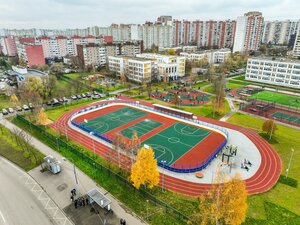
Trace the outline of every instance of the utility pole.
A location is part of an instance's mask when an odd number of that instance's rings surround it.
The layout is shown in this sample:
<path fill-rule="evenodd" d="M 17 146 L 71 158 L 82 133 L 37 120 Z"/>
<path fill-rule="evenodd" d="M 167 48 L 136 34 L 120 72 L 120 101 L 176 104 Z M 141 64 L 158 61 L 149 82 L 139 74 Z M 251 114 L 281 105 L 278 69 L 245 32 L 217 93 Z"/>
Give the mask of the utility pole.
<path fill-rule="evenodd" d="M 286 179 L 287 179 L 291 164 L 292 158 L 293 158 L 294 150 L 292 147 L 291 152 L 292 152 L 291 155 L 289 162 L 288 167 L 286 170 Z"/>
<path fill-rule="evenodd" d="M 269 140 L 271 140 L 272 136 L 275 123 L 274 119 L 273 121 L 272 119 L 273 124 L 272 122 L 272 127 L 270 135 Z"/>

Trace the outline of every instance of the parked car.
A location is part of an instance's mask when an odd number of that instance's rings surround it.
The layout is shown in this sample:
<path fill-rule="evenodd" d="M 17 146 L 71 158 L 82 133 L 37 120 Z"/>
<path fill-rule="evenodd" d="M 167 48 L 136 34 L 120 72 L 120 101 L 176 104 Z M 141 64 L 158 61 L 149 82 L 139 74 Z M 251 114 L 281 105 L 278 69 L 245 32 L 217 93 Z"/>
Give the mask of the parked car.
<path fill-rule="evenodd" d="M 71 97 L 72 100 L 77 100 L 77 96 L 73 95 Z"/>
<path fill-rule="evenodd" d="M 18 112 L 22 111 L 22 107 L 18 106 L 16 107 L 16 111 L 20 111 Z"/>
<path fill-rule="evenodd" d="M 90 98 L 91 96 L 90 92 L 86 92 L 86 97 Z"/>
<path fill-rule="evenodd" d="M 29 103 L 29 107 L 30 109 L 34 109 L 34 107 L 32 103 Z"/>
<path fill-rule="evenodd" d="M 29 108 L 27 105 L 23 105 L 23 109 L 26 111 L 30 109 Z"/>
<path fill-rule="evenodd" d="M 8 115 L 8 111 L 6 109 L 2 109 L 2 114 L 4 115 Z"/>
<path fill-rule="evenodd" d="M 8 108 L 8 112 L 11 113 L 15 112 L 14 111 L 13 108 Z"/>
<path fill-rule="evenodd" d="M 100 98 L 100 95 L 97 94 L 95 95 L 96 94 L 92 95 L 92 99 L 96 99 Z"/>
<path fill-rule="evenodd" d="M 82 98 L 86 98 L 86 96 L 83 92 L 83 94 L 81 94 Z"/>
<path fill-rule="evenodd" d="M 68 102 L 68 99 L 65 97 L 63 97 L 63 102 Z"/>
<path fill-rule="evenodd" d="M 57 100 L 61 103 L 63 103 L 65 101 L 61 98 L 60 98 Z"/>
<path fill-rule="evenodd" d="M 54 98 L 52 102 L 52 105 L 55 106 L 60 105 L 60 102 L 56 99 Z"/>
<path fill-rule="evenodd" d="M 80 94 L 79 93 L 76 97 L 79 99 L 81 99 L 82 98 Z"/>
<path fill-rule="evenodd" d="M 46 104 L 47 106 L 51 106 L 52 105 L 52 101 L 48 101 Z"/>

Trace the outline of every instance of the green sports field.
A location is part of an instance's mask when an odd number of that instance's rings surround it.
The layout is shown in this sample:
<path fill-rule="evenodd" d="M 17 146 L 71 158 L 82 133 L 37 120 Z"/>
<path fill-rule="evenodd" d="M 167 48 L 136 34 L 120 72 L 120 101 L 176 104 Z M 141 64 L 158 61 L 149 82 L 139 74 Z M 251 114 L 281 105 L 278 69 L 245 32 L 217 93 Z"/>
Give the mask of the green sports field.
<path fill-rule="evenodd" d="M 121 134 L 126 137 L 130 139 L 132 138 L 133 132 L 137 132 L 137 136 L 140 137 L 145 134 L 154 129 L 162 125 L 162 123 L 150 119 L 146 119 L 142 121 L 121 131 Z"/>
<path fill-rule="evenodd" d="M 147 115 L 147 113 L 133 108 L 127 107 L 125 107 L 115 111 L 93 119 L 88 121 L 87 123 L 81 123 L 80 125 L 84 127 L 90 128 L 96 134 L 102 134 L 121 126 L 139 118 L 143 116 Z"/>
<path fill-rule="evenodd" d="M 290 114 L 281 112 L 276 112 L 272 114 L 272 117 L 278 119 L 287 121 L 291 123 L 293 123 L 300 124 L 300 117 Z"/>
<path fill-rule="evenodd" d="M 178 122 L 153 136 L 146 140 L 142 144 L 148 145 L 152 147 L 155 153 L 155 158 L 159 161 L 164 160 L 168 166 L 173 163 L 200 142 L 208 136 L 212 132 L 200 128 L 183 123 Z"/>
<path fill-rule="evenodd" d="M 249 98 L 265 101 L 274 102 L 277 104 L 285 105 L 286 106 L 290 106 L 296 108 L 300 108 L 300 97 L 296 96 L 289 95 L 281 93 L 274 92 L 268 91 L 263 91 L 259 92 L 250 96 Z"/>

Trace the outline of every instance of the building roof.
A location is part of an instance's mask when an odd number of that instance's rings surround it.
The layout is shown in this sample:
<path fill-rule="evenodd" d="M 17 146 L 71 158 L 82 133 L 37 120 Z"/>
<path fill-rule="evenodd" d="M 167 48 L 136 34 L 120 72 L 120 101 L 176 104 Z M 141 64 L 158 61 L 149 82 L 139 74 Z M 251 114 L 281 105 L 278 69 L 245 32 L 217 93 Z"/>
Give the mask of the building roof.
<path fill-rule="evenodd" d="M 264 61 L 277 62 L 295 63 L 300 63 L 300 60 L 296 59 L 280 58 L 264 57 L 252 57 L 254 58 L 249 58 L 249 60 L 260 60 Z"/>

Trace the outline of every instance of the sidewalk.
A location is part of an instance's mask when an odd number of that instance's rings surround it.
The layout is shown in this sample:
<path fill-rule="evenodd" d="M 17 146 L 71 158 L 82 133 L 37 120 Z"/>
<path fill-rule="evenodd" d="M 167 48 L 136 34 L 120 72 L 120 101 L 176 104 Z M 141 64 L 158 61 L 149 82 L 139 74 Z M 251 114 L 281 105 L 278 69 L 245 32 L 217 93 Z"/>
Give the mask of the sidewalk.
<path fill-rule="evenodd" d="M 88 191 L 96 186 L 103 193 L 107 193 L 106 195 L 111 201 L 111 208 L 118 218 L 122 218 L 126 220 L 127 224 L 132 225 L 147 224 L 139 218 L 132 212 L 124 206 L 116 199 L 106 190 L 99 186 L 91 179 L 86 175 L 78 169 L 76 167 L 76 172 L 78 180 L 78 185 L 76 185 L 75 180 L 73 164 L 68 161 L 64 160 L 62 156 L 55 151 L 44 144 L 37 139 L 33 137 L 31 144 L 40 151 L 46 155 L 50 155 L 54 156 L 57 160 L 61 161 L 61 166 L 62 170 L 60 174 L 54 175 L 49 172 L 40 173 L 40 168 L 36 168 L 30 171 L 29 173 L 43 188 L 51 197 L 61 210 L 62 209 L 71 204 L 70 195 L 70 190 L 76 187 L 82 195 Z M 0 119 L 0 123 L 10 130 L 20 129 L 9 121 L 4 119 Z"/>

